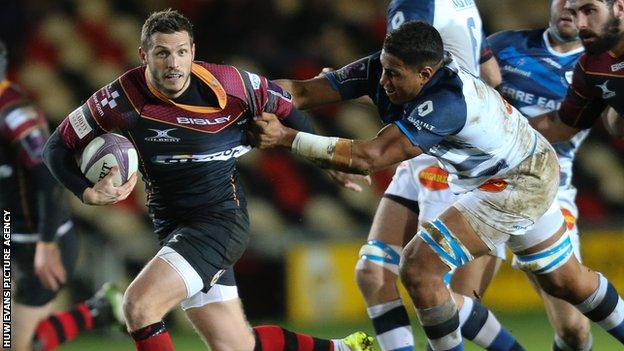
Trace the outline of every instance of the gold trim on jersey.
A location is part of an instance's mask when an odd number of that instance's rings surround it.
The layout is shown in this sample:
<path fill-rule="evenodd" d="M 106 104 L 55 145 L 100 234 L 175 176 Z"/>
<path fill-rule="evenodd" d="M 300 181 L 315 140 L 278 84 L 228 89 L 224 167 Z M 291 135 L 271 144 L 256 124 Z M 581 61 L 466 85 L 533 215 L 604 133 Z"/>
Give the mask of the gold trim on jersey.
<path fill-rule="evenodd" d="M 163 94 L 155 87 L 151 83 L 149 69 L 146 68 L 145 75 L 147 86 L 151 93 L 159 99 L 165 102 L 172 104 L 181 109 L 197 113 L 210 113 L 217 112 L 225 108 L 227 101 L 227 94 L 225 90 L 218 80 L 214 77 L 210 71 L 198 64 L 192 63 L 191 72 L 193 74 L 209 87 L 215 94 L 218 100 L 219 108 L 213 107 L 189 105 L 177 103 Z"/>
<path fill-rule="evenodd" d="M 7 88 L 11 85 L 11 83 L 10 81 L 5 79 L 6 80 L 0 81 L 0 96 L 4 93 Z"/>

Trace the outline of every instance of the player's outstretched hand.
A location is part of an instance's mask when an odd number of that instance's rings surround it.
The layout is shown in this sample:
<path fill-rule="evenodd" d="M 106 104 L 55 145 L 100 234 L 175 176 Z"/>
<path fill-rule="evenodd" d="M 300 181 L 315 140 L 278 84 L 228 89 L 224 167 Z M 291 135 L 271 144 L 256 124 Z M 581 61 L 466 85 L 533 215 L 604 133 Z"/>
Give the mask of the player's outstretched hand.
<path fill-rule="evenodd" d="M 83 203 L 91 205 L 103 205 L 114 204 L 127 198 L 132 191 L 137 181 L 137 172 L 133 173 L 127 182 L 118 187 L 113 186 L 113 178 L 119 171 L 117 166 L 114 166 L 109 173 L 92 187 L 85 189 L 83 196 Z"/>
<path fill-rule="evenodd" d="M 356 192 L 362 192 L 363 188 L 359 183 L 366 182 L 370 187 L 371 183 L 371 179 L 370 175 L 363 176 L 365 175 L 347 173 L 335 170 L 327 169 L 325 171 L 332 180 L 341 186 L 348 189 L 352 190 Z"/>
<path fill-rule="evenodd" d="M 254 120 L 249 129 L 251 141 L 253 145 L 261 149 L 273 148 L 279 146 L 289 147 L 291 146 L 297 131 L 291 129 L 284 126 L 274 114 L 263 112 L 261 116 L 254 117 Z"/>
<path fill-rule="evenodd" d="M 58 245 L 54 242 L 46 242 L 40 241 L 37 242 L 34 260 L 34 271 L 44 287 L 54 291 L 58 290 L 66 281 L 66 272 L 62 263 L 60 252 Z"/>

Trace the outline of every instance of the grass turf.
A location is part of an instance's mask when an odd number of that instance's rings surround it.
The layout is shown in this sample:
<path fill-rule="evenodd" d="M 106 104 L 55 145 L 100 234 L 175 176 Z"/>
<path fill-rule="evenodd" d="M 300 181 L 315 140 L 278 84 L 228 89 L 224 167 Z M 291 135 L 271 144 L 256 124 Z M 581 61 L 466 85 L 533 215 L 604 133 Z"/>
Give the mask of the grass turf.
<path fill-rule="evenodd" d="M 504 324 L 528 351 L 541 351 L 550 350 L 551 346 L 553 333 L 544 314 L 536 313 L 528 314 L 499 314 L 499 318 Z M 135 349 L 129 337 L 120 335 L 106 336 L 102 334 L 86 334 L 57 349 L 61 351 L 131 351 Z M 366 331 L 372 335 L 372 327 L 368 321 L 338 324 L 329 322 L 315 325 L 302 325 L 290 324 L 285 326 L 289 329 L 307 333 L 320 337 L 343 337 L 357 330 Z M 198 336 L 191 332 L 173 332 L 172 335 L 176 351 L 199 350 L 206 349 Z M 594 323 L 591 328 L 594 339 L 594 350 L 622 350 L 622 346 Z M 416 341 L 416 350 L 424 350 L 425 340 L 421 328 L 415 327 Z M 469 342 L 466 342 L 466 350 L 482 350 Z M 255 323 L 259 324 L 270 324 L 268 323 Z"/>

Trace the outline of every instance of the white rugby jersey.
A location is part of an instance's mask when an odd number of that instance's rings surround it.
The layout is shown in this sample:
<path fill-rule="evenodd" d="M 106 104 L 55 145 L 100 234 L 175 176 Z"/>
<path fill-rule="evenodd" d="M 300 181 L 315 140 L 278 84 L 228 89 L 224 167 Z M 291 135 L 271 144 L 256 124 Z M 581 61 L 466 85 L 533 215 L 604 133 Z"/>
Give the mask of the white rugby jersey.
<path fill-rule="evenodd" d="M 525 117 L 503 99 L 498 92 L 451 61 L 438 70 L 415 99 L 404 105 L 404 113 L 401 119 L 394 122 L 413 144 L 421 148 L 423 152 L 436 157 L 449 175 L 450 188 L 455 193 L 463 193 L 471 190 L 493 177 L 501 176 L 516 166 L 534 152 L 537 139 L 537 132 L 531 128 Z"/>
<path fill-rule="evenodd" d="M 387 16 L 387 33 L 396 29 L 405 22 L 412 21 L 423 21 L 429 23 L 437 29 L 443 39 L 445 49 L 453 54 L 460 65 L 475 75 L 479 75 L 479 62 L 482 51 L 487 48 L 483 33 L 481 17 L 473 0 L 393 0 L 388 7 Z"/>

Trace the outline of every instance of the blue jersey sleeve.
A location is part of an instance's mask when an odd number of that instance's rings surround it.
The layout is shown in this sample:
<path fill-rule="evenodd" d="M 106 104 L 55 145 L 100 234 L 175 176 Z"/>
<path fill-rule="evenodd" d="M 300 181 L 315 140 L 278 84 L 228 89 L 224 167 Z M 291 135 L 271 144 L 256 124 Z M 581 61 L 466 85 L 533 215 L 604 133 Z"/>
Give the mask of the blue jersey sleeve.
<path fill-rule="evenodd" d="M 522 39 L 519 35 L 519 31 L 501 31 L 493 34 L 487 37 L 487 41 L 492 52 L 495 57 L 498 53 L 505 48 Z"/>
<path fill-rule="evenodd" d="M 406 109 L 406 113 L 401 120 L 394 122 L 413 144 L 425 151 L 438 144 L 447 136 L 457 134 L 464 126 L 466 121 L 467 115 L 466 103 L 461 91 L 455 91 L 445 89 L 420 97 Z"/>
<path fill-rule="evenodd" d="M 404 22 L 415 21 L 423 21 L 432 25 L 433 25 L 435 9 L 435 0 L 420 0 L 416 1 L 412 0 L 393 0 L 388 7 L 387 16 L 387 34 L 401 26 Z"/>
<path fill-rule="evenodd" d="M 326 74 L 325 76 L 334 90 L 340 93 L 342 100 L 348 100 L 358 98 L 362 96 L 368 95 L 372 97 L 375 93 L 374 90 L 378 83 L 376 76 L 372 71 L 377 68 L 381 64 L 375 65 L 374 63 L 379 61 L 380 52 L 374 54 L 351 63 L 335 71 Z"/>

